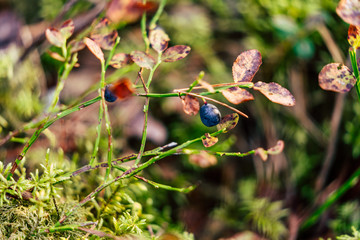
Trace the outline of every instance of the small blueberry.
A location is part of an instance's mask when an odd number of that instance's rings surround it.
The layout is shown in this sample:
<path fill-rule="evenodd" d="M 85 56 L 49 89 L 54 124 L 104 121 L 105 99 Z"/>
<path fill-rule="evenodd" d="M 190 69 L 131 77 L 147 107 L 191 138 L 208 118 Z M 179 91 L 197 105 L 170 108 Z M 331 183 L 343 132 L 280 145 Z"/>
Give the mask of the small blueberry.
<path fill-rule="evenodd" d="M 106 86 L 105 89 L 105 100 L 108 102 L 113 102 L 117 100 L 117 96 L 112 92 L 111 91 L 109 88 L 109 86 Z"/>
<path fill-rule="evenodd" d="M 205 103 L 200 109 L 200 117 L 202 122 L 205 126 L 210 127 L 217 125 L 220 121 L 221 120 L 221 116 L 220 112 L 217 107 L 211 104 L 209 104 Z"/>

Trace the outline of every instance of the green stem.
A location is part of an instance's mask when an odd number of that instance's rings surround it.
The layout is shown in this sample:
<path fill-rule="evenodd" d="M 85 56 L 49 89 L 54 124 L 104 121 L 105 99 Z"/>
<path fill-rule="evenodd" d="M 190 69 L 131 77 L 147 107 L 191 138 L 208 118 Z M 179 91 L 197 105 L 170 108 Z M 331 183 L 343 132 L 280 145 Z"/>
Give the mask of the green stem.
<path fill-rule="evenodd" d="M 167 0 L 161 0 L 161 1 L 157 10 L 157 11 L 154 16 L 150 22 L 149 27 L 150 29 L 154 29 L 156 27 L 157 23 L 157 22 L 159 19 L 163 11 L 166 4 Z"/>
<path fill-rule="evenodd" d="M 353 70 L 353 72 L 356 78 L 356 82 L 355 86 L 357 93 L 358 99 L 360 102 L 360 86 L 359 71 L 357 63 L 356 53 L 356 49 L 350 48 L 349 50 L 350 58 Z"/>
<path fill-rule="evenodd" d="M 201 71 L 198 76 L 196 80 L 192 83 L 187 91 L 187 92 L 191 92 L 196 85 L 203 79 L 205 73 L 203 72 L 205 71 Z"/>

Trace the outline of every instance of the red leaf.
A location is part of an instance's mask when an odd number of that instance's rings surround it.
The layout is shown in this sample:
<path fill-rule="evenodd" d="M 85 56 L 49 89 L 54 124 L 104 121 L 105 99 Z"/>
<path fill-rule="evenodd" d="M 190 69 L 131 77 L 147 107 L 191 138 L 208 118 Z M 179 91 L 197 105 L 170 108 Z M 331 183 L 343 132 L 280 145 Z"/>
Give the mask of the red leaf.
<path fill-rule="evenodd" d="M 336 9 L 337 14 L 346 22 L 353 25 L 358 26 L 360 26 L 360 10 L 359 12 L 360 6 L 360 1 L 356 0 L 341 0 L 338 5 Z"/>
<path fill-rule="evenodd" d="M 259 51 L 255 49 L 251 50 L 249 50 L 244 52 L 239 55 L 233 64 L 232 70 L 234 82 L 248 82 L 252 81 L 253 78 L 262 63 L 262 59 L 261 55 Z"/>
<path fill-rule="evenodd" d="M 150 30 L 149 36 L 149 40 L 151 44 L 152 48 L 158 52 L 162 52 L 163 51 L 167 48 L 168 44 L 168 42 L 170 39 L 163 29 L 159 27 L 153 28 L 155 29 Z"/>
<path fill-rule="evenodd" d="M 75 28 L 74 23 L 70 18 L 69 20 L 65 21 L 62 25 L 59 30 L 62 35 L 65 39 L 68 39 L 73 33 Z"/>
<path fill-rule="evenodd" d="M 165 62 L 172 62 L 180 60 L 184 58 L 189 54 L 191 49 L 189 46 L 183 45 L 177 45 L 167 49 L 163 54 L 162 56 L 162 60 Z"/>
<path fill-rule="evenodd" d="M 113 47 L 118 36 L 118 34 L 116 30 L 111 29 L 109 20 L 107 18 L 103 18 L 94 28 L 90 35 L 90 38 L 94 40 L 101 48 L 107 50 L 111 50 Z"/>
<path fill-rule="evenodd" d="M 155 63 L 156 63 L 154 58 L 150 55 L 144 52 L 140 51 L 132 51 L 130 55 L 132 60 L 133 61 L 139 66 L 144 68 L 151 69 L 154 67 Z"/>
<path fill-rule="evenodd" d="M 218 138 L 216 137 L 211 136 L 209 133 L 205 133 L 205 137 L 206 138 L 202 139 L 202 144 L 203 142 L 204 147 L 210 147 L 214 145 L 218 142 Z"/>
<path fill-rule="evenodd" d="M 86 37 L 84 39 L 85 46 L 86 45 L 91 52 L 102 62 L 104 62 L 104 55 L 99 45 L 92 40 Z"/>
<path fill-rule="evenodd" d="M 254 90 L 258 90 L 259 91 L 264 95 L 271 101 L 282 105 L 289 106 L 294 106 L 295 104 L 295 99 L 291 93 L 285 88 L 278 84 L 273 82 L 267 83 L 266 83 L 259 81 L 254 84 Z"/>
<path fill-rule="evenodd" d="M 106 16 L 113 22 L 118 23 L 122 21 L 129 23 L 129 22 L 133 22 L 139 19 L 144 12 L 149 11 L 155 10 L 157 8 L 157 4 L 148 0 L 145 4 L 137 0 L 112 0 L 108 5 L 106 13 Z"/>
<path fill-rule="evenodd" d="M 223 117 L 220 122 L 217 126 L 217 129 L 220 130 L 225 128 L 227 129 L 223 132 L 227 132 L 232 129 L 236 126 L 239 120 L 239 115 L 236 113 L 231 113 L 233 114 L 229 114 Z"/>
<path fill-rule="evenodd" d="M 48 41 L 53 45 L 58 47 L 62 47 L 64 44 L 66 40 L 65 39 L 59 30 L 55 28 L 51 27 L 46 29 L 45 34 Z"/>
<path fill-rule="evenodd" d="M 120 100 L 130 97 L 134 92 L 133 85 L 132 87 L 132 82 L 127 78 L 123 78 L 121 79 L 115 83 L 112 84 L 109 88 L 109 90 L 117 96 Z"/>
<path fill-rule="evenodd" d="M 232 87 L 228 89 L 222 91 L 223 96 L 230 102 L 234 104 L 240 104 L 240 103 L 252 100 L 254 100 L 254 98 L 252 94 L 246 90 L 238 87 Z"/>
<path fill-rule="evenodd" d="M 195 115 L 199 112 L 200 106 L 198 99 L 192 96 L 188 95 L 187 94 L 183 100 L 182 98 L 183 108 L 184 112 L 189 115 Z"/>
<path fill-rule="evenodd" d="M 350 91 L 353 86 L 355 85 L 356 81 L 356 79 L 352 72 L 351 72 L 349 68 L 342 64 L 336 63 L 330 63 L 323 67 L 323 68 L 319 74 L 319 84 L 322 89 L 332 91 L 344 93 Z"/>
<path fill-rule="evenodd" d="M 359 49 L 360 47 L 360 27 L 352 25 L 349 26 L 348 35 L 348 41 L 351 46 L 355 49 Z"/>
<path fill-rule="evenodd" d="M 123 67 L 131 63 L 132 61 L 130 55 L 131 54 L 119 53 L 114 55 L 109 64 L 113 67 L 118 69 L 119 68 Z"/>

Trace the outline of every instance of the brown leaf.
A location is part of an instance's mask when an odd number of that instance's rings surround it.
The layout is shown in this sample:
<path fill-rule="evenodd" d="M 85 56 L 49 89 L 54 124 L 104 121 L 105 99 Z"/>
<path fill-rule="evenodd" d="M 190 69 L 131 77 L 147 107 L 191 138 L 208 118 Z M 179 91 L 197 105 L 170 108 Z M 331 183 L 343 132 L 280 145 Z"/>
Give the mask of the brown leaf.
<path fill-rule="evenodd" d="M 279 154 L 283 151 L 284 147 L 284 141 L 282 140 L 278 140 L 276 146 L 273 147 L 268 149 L 267 152 L 268 154 L 273 155 Z"/>
<path fill-rule="evenodd" d="M 341 0 L 338 5 L 336 9 L 336 13 L 346 22 L 353 25 L 360 26 L 360 10 L 359 12 L 360 6 L 360 1 L 356 0 Z"/>
<path fill-rule="evenodd" d="M 262 148 L 259 148 L 255 149 L 255 155 L 257 155 L 264 161 L 266 161 L 268 159 L 268 155 L 266 151 Z"/>
<path fill-rule="evenodd" d="M 234 104 L 240 104 L 240 103 L 252 100 L 254 100 L 254 98 L 252 94 L 246 90 L 238 87 L 232 87 L 222 91 L 223 96 L 230 102 Z"/>
<path fill-rule="evenodd" d="M 130 23 L 138 20 L 144 12 L 146 12 L 154 10 L 157 8 L 157 4 L 151 1 L 147 1 L 145 4 L 137 0 L 112 0 L 108 5 L 106 13 L 106 15 L 111 21 L 115 23 L 124 22 Z"/>
<path fill-rule="evenodd" d="M 360 47 L 360 27 L 352 25 L 350 25 L 348 31 L 348 41 L 351 46 L 355 49 L 359 49 Z"/>
<path fill-rule="evenodd" d="M 92 40 L 86 37 L 84 39 L 85 46 L 86 45 L 91 52 L 102 62 L 104 62 L 104 55 L 99 45 Z"/>
<path fill-rule="evenodd" d="M 133 85 L 132 87 L 132 82 L 127 78 L 123 78 L 118 81 L 112 84 L 109 88 L 109 90 L 117 96 L 120 100 L 130 97 L 134 92 Z"/>
<path fill-rule="evenodd" d="M 113 67 L 119 69 L 117 68 L 121 68 L 131 63 L 132 61 L 130 55 L 131 54 L 119 53 L 113 56 L 109 64 Z"/>
<path fill-rule="evenodd" d="M 62 35 L 64 39 L 68 39 L 73 33 L 75 28 L 74 23 L 70 18 L 69 20 L 65 21 L 61 26 L 59 30 Z"/>
<path fill-rule="evenodd" d="M 110 21 L 106 18 L 103 18 L 94 28 L 90 35 L 90 38 L 94 40 L 101 48 L 107 50 L 111 50 L 113 47 L 118 36 L 118 35 L 117 31 L 112 29 L 110 25 Z"/>
<path fill-rule="evenodd" d="M 65 43 L 66 40 L 65 39 L 59 30 L 55 28 L 51 27 L 46 29 L 45 34 L 48 41 L 53 45 L 58 47 L 62 47 Z"/>
<path fill-rule="evenodd" d="M 195 115 L 199 112 L 200 106 L 200 104 L 197 98 L 194 97 L 189 95 L 186 95 L 184 99 L 182 99 L 183 107 L 184 112 L 189 115 Z"/>
<path fill-rule="evenodd" d="M 86 45 L 85 44 L 82 40 L 72 40 L 69 44 L 71 47 L 71 53 L 77 52 L 85 48 Z"/>
<path fill-rule="evenodd" d="M 204 147 L 210 147 L 214 145 L 218 142 L 218 138 L 216 137 L 211 136 L 209 133 L 205 133 L 205 138 L 203 139 L 202 140 Z"/>
<path fill-rule="evenodd" d="M 174 46 L 169 48 L 164 52 L 162 56 L 162 60 L 165 62 L 172 62 L 180 60 L 184 58 L 190 53 L 191 49 L 189 46 L 183 45 L 176 45 Z"/>
<path fill-rule="evenodd" d="M 189 159 L 190 163 L 191 163 L 200 167 L 203 168 L 209 167 L 217 164 L 217 160 L 215 156 L 213 155 L 208 154 L 206 151 L 200 151 L 200 153 L 198 154 L 194 154 L 190 155 Z"/>
<path fill-rule="evenodd" d="M 262 59 L 261 55 L 259 51 L 255 49 L 251 50 L 249 50 L 244 52 L 239 55 L 233 64 L 232 70 L 234 82 L 248 82 L 252 81 L 253 78 L 262 63 Z"/>
<path fill-rule="evenodd" d="M 169 37 L 162 28 L 158 27 L 155 28 L 150 30 L 149 36 L 149 40 L 153 49 L 160 53 L 161 52 L 165 50 L 168 46 L 168 42 L 170 39 Z"/>
<path fill-rule="evenodd" d="M 226 131 L 223 132 L 227 132 L 232 129 L 236 126 L 239 120 L 239 115 L 236 113 L 231 113 L 233 114 L 229 114 L 223 117 L 220 122 L 217 126 L 217 129 L 220 130 L 226 128 Z"/>
<path fill-rule="evenodd" d="M 144 68 L 151 69 L 154 67 L 155 63 L 156 63 L 154 58 L 150 55 L 144 52 L 135 50 L 137 51 L 132 51 L 130 55 L 133 62 L 134 62 L 139 66 Z"/>
<path fill-rule="evenodd" d="M 349 68 L 342 64 L 336 63 L 330 63 L 323 67 L 323 68 L 319 74 L 319 84 L 321 88 L 325 90 L 339 92 L 344 93 L 350 91 L 353 86 L 355 85 L 356 81 L 356 79 L 352 72 L 351 72 Z"/>
<path fill-rule="evenodd" d="M 289 106 L 294 106 L 295 104 L 295 99 L 293 95 L 285 88 L 278 84 L 273 82 L 267 83 L 265 83 L 260 81 L 255 83 L 253 89 L 259 91 L 264 95 L 271 101 L 282 105 Z"/>

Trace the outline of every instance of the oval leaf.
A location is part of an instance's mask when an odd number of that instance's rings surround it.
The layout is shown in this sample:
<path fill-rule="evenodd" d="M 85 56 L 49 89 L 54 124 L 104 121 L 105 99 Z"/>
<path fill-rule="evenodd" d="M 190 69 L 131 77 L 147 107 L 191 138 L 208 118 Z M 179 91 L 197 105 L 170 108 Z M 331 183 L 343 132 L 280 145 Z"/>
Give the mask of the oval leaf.
<path fill-rule="evenodd" d="M 86 37 L 84 39 L 85 46 L 86 45 L 91 52 L 102 62 L 104 62 L 104 55 L 99 45 L 92 40 Z"/>
<path fill-rule="evenodd" d="M 189 115 L 195 115 L 199 112 L 200 106 L 200 104 L 197 98 L 194 97 L 189 95 L 186 95 L 184 99 L 182 99 L 183 107 L 184 112 Z"/>
<path fill-rule="evenodd" d="M 66 40 L 65 39 L 58 29 L 51 27 L 46 29 L 45 34 L 48 41 L 53 45 L 58 47 L 62 47 L 65 43 Z"/>
<path fill-rule="evenodd" d="M 74 23 L 70 18 L 69 20 L 65 21 L 62 25 L 59 30 L 61 34 L 64 38 L 64 39 L 68 39 L 73 33 L 75 28 Z"/>
<path fill-rule="evenodd" d="M 149 36 L 149 40 L 153 49 L 154 49 L 158 52 L 161 52 L 165 50 L 168 46 L 168 41 L 170 40 L 169 36 L 165 33 L 163 29 L 159 27 L 153 28 L 155 29 L 150 30 Z"/>
<path fill-rule="evenodd" d="M 134 62 L 139 66 L 144 68 L 151 69 L 154 67 L 155 63 L 155 59 L 150 55 L 145 53 L 146 52 L 138 51 L 132 51 L 130 55 L 133 62 Z"/>
<path fill-rule="evenodd" d="M 65 62 L 65 58 L 56 52 L 47 51 L 47 52 L 50 56 L 51 57 L 56 60 L 60 61 L 61 62 Z"/>
<path fill-rule="evenodd" d="M 295 99 L 293 95 L 285 88 L 278 84 L 273 82 L 267 83 L 266 83 L 259 81 L 254 84 L 254 88 L 252 89 L 259 91 L 264 95 L 271 101 L 282 105 L 289 106 L 294 106 L 295 104 Z"/>
<path fill-rule="evenodd" d="M 341 0 L 338 5 L 336 9 L 336 13 L 346 22 L 353 25 L 360 26 L 360 10 L 359 12 L 360 6 L 360 1 L 356 0 Z"/>
<path fill-rule="evenodd" d="M 71 53 L 77 52 L 85 48 L 86 45 L 85 44 L 82 40 L 78 41 L 77 40 L 73 40 L 69 43 L 71 47 Z"/>
<path fill-rule="evenodd" d="M 216 137 L 211 136 L 209 133 L 205 133 L 205 137 L 206 138 L 202 139 L 202 144 L 203 142 L 204 147 L 210 147 L 214 145 L 218 142 L 218 138 Z"/>
<path fill-rule="evenodd" d="M 194 154 L 190 155 L 189 159 L 190 163 L 191 163 L 200 167 L 203 168 L 209 167 L 217 164 L 217 160 L 215 156 L 213 155 L 211 155 L 205 151 L 200 151 L 200 153 L 198 154 Z"/>
<path fill-rule="evenodd" d="M 132 87 L 132 82 L 127 78 L 123 78 L 118 81 L 110 86 L 109 85 L 109 90 L 117 96 L 120 100 L 130 97 L 134 92 L 133 85 Z"/>
<path fill-rule="evenodd" d="M 223 117 L 219 124 L 217 125 L 217 129 L 220 130 L 225 128 L 226 130 L 223 132 L 227 132 L 232 129 L 236 126 L 239 120 L 239 115 L 237 113 L 234 113 L 227 115 Z"/>
<path fill-rule="evenodd" d="M 110 25 L 110 21 L 106 18 L 103 18 L 94 28 L 90 35 L 90 38 L 94 40 L 101 48 L 107 50 L 111 50 L 113 47 L 118 36 L 118 34 L 116 30 L 111 29 Z"/>
<path fill-rule="evenodd" d="M 254 98 L 252 94 L 246 90 L 238 87 L 232 87 L 228 89 L 222 91 L 223 96 L 230 102 L 234 104 L 240 104 L 240 103 L 252 100 L 254 100 Z"/>
<path fill-rule="evenodd" d="M 323 68 L 319 74 L 319 84 L 321 88 L 325 90 L 339 92 L 344 93 L 350 91 L 356 82 L 356 79 L 352 72 L 351 72 L 349 68 L 342 64 L 336 63 L 330 63 L 323 67 Z"/>
<path fill-rule="evenodd" d="M 273 147 L 267 150 L 267 153 L 271 155 L 274 155 L 279 154 L 283 151 L 284 147 L 284 141 L 282 140 L 278 140 L 276 146 Z"/>
<path fill-rule="evenodd" d="M 109 64 L 113 67 L 118 69 L 119 68 L 123 67 L 131 63 L 132 61 L 130 55 L 131 54 L 119 53 L 114 55 Z"/>
<path fill-rule="evenodd" d="M 248 82 L 252 81 L 253 78 L 262 63 L 262 59 L 261 55 L 259 51 L 255 49 L 251 50 L 249 50 L 244 52 L 239 55 L 233 64 L 232 70 L 234 82 Z"/>
<path fill-rule="evenodd" d="M 167 49 L 163 54 L 162 56 L 162 60 L 165 62 L 172 62 L 180 60 L 184 58 L 190 53 L 191 49 L 189 46 L 183 45 L 177 45 Z"/>
<path fill-rule="evenodd" d="M 350 45 L 351 46 L 355 49 L 359 49 L 360 47 L 360 27 L 352 25 L 349 26 L 348 35 L 348 41 Z"/>

